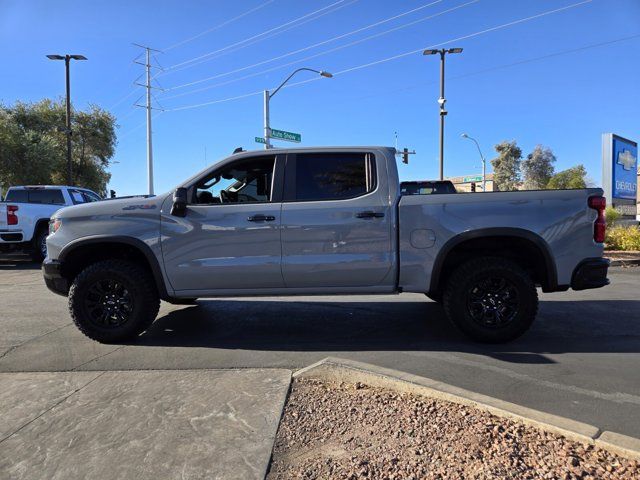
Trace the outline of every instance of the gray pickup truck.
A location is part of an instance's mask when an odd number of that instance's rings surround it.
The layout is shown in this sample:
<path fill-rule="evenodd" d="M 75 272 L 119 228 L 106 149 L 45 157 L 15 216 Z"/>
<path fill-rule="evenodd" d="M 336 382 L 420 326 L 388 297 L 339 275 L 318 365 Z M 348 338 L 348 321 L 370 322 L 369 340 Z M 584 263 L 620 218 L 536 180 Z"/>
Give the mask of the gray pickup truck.
<path fill-rule="evenodd" d="M 202 297 L 276 295 L 313 295 L 421 293 L 442 304 L 448 317 L 463 333 L 480 342 L 506 342 L 523 334 L 534 320 L 538 306 L 537 286 L 545 292 L 598 288 L 607 285 L 608 260 L 602 258 L 605 225 L 604 214 L 605 200 L 600 189 L 474 193 L 442 195 L 401 195 L 394 148 L 373 146 L 281 149 L 236 153 L 180 184 L 173 192 L 150 198 L 131 198 L 80 205 L 58 211 L 51 219 L 43 276 L 50 290 L 69 297 L 70 316 L 81 331 L 90 338 L 107 343 L 128 340 L 144 332 L 157 316 L 160 299 L 173 303 L 187 303 Z"/>

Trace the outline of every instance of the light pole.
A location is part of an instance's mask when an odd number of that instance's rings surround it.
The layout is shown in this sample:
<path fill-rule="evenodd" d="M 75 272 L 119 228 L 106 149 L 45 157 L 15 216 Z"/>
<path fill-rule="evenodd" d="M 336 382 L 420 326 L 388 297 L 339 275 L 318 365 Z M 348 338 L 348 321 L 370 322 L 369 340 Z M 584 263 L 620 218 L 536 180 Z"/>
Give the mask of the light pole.
<path fill-rule="evenodd" d="M 461 137 L 463 138 L 471 140 L 475 143 L 481 158 L 482 164 L 483 187 L 483 192 L 486 192 L 486 162 L 484 157 L 481 151 L 479 144 L 475 138 L 471 137 L 467 134 L 462 132 Z"/>
<path fill-rule="evenodd" d="M 69 186 L 73 186 L 72 177 L 72 166 L 71 143 L 71 137 L 72 133 L 71 128 L 71 114 L 70 91 L 70 71 L 69 67 L 71 59 L 76 60 L 87 60 L 87 58 L 82 55 L 59 55 L 54 54 L 46 56 L 51 60 L 65 60 L 66 84 L 66 130 L 67 156 L 67 182 Z"/>
<path fill-rule="evenodd" d="M 445 96 L 445 54 L 455 54 L 460 53 L 464 50 L 461 48 L 451 48 L 449 49 L 430 49 L 424 50 L 423 55 L 431 55 L 440 54 L 441 61 L 440 64 L 440 96 L 438 100 L 438 103 L 440 107 L 440 153 L 439 158 L 440 164 L 439 168 L 440 180 L 444 180 L 444 118 L 447 113 L 445 106 L 446 101 Z"/>
<path fill-rule="evenodd" d="M 334 77 L 331 73 L 304 67 L 296 70 L 289 75 L 276 89 L 271 92 L 268 90 L 264 90 L 264 115 L 263 119 L 264 123 L 265 150 L 271 148 L 270 140 L 271 136 L 269 104 L 271 98 L 297 73 L 301 71 L 310 71 L 318 74 L 323 77 L 330 78 Z"/>

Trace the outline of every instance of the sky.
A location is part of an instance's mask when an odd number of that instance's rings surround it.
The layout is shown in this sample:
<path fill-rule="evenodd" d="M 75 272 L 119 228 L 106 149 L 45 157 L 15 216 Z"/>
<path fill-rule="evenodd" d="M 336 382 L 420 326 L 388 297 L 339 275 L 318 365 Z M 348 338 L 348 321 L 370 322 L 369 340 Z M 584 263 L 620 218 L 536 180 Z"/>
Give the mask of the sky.
<path fill-rule="evenodd" d="M 198 171 L 232 153 L 237 146 L 250 151 L 261 147 L 253 138 L 262 136 L 263 90 L 276 88 L 295 68 L 306 67 L 334 73 L 330 79 L 303 70 L 271 99 L 271 127 L 302 134 L 302 145 L 396 145 L 416 151 L 407 166 L 399 162 L 401 180 L 438 178 L 438 134 L 439 56 L 422 56 L 422 48 L 462 47 L 464 52 L 446 58 L 445 176 L 480 174 L 481 162 L 474 143 L 460 137 L 464 132 L 477 139 L 487 160 L 495 156 L 494 145 L 504 140 L 516 140 L 526 156 L 538 143 L 550 147 L 557 157 L 556 171 L 583 163 L 593 184 L 601 185 L 601 134 L 611 132 L 636 141 L 640 140 L 640 0 L 235 0 L 74 1 L 0 0 L 0 50 L 4 64 L 0 76 L 0 102 L 6 104 L 64 96 L 64 63 L 47 60 L 46 54 L 83 54 L 88 60 L 71 64 L 72 100 L 76 110 L 95 104 L 116 115 L 118 140 L 109 187 L 121 195 L 147 193 L 145 110 L 133 105 L 144 102 L 144 89 L 133 84 L 144 80 L 139 43 L 160 50 L 153 55 L 154 73 L 154 95 L 153 141 L 156 193 L 167 191 Z M 285 147 L 298 144 L 274 141 L 274 145 Z"/>

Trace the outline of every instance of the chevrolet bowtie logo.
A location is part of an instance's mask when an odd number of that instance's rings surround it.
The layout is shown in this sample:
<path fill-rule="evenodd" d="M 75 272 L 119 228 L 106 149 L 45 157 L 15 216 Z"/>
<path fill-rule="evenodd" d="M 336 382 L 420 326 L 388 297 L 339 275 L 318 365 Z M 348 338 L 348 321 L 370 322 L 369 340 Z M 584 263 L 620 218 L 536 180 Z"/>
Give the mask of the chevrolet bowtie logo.
<path fill-rule="evenodd" d="M 623 166 L 623 169 L 627 171 L 631 170 L 635 165 L 636 161 L 636 157 L 634 157 L 630 150 L 624 150 L 618 153 L 617 163 Z"/>

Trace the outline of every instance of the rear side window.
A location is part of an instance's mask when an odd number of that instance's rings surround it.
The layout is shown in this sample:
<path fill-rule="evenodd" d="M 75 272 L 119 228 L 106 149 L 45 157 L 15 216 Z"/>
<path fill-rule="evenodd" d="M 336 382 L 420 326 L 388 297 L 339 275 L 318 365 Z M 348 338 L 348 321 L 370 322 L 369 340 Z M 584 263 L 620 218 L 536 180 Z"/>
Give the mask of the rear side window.
<path fill-rule="evenodd" d="M 63 195 L 61 190 L 57 189 L 43 189 L 41 190 L 27 190 L 29 203 L 46 204 L 64 204 L 64 200 Z"/>
<path fill-rule="evenodd" d="M 288 200 L 302 201 L 325 200 L 341 200 L 357 197 L 373 191 L 375 187 L 375 164 L 373 155 L 366 153 L 320 153 L 316 154 L 296 154 L 294 182 L 287 181 Z"/>
<path fill-rule="evenodd" d="M 9 191 L 6 196 L 5 200 L 6 202 L 27 203 L 28 201 L 27 190 L 19 190 L 15 189 Z"/>
<path fill-rule="evenodd" d="M 22 189 L 18 190 L 13 190 L 9 191 L 5 200 L 8 202 L 17 202 L 43 204 L 57 204 L 64 205 L 64 200 L 62 191 L 58 189 Z"/>

